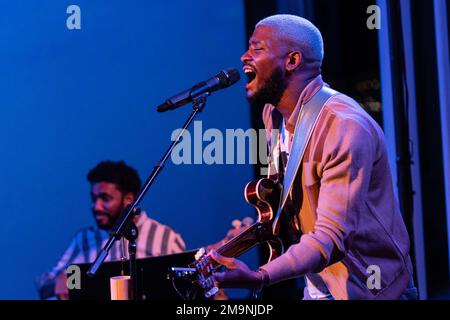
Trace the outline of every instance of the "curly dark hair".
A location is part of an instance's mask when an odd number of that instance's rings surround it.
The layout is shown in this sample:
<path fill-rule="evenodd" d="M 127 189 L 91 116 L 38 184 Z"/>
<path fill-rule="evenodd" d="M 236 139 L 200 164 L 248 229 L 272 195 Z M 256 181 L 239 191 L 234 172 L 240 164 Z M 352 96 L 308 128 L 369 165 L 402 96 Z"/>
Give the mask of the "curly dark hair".
<path fill-rule="evenodd" d="M 122 193 L 126 193 L 131 192 L 135 197 L 139 191 L 141 187 L 141 181 L 139 176 L 136 170 L 128 165 L 123 161 L 116 161 L 103 161 L 98 164 L 92 169 L 89 172 L 87 176 L 88 181 L 92 184 L 100 182 L 107 182 L 116 184 Z"/>

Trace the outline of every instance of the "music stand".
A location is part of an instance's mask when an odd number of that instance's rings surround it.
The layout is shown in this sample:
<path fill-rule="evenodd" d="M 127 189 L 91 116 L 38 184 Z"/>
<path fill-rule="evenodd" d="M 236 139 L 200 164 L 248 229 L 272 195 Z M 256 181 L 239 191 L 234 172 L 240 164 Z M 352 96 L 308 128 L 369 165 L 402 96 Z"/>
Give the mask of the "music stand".
<path fill-rule="evenodd" d="M 176 292 L 167 276 L 169 268 L 174 266 L 187 265 L 194 261 L 196 250 L 176 254 L 159 256 L 140 259 L 136 259 L 136 264 L 139 280 L 138 284 L 139 300 L 179 300 L 181 299 Z M 69 290 L 69 300 L 110 300 L 110 277 L 121 275 L 122 264 L 119 260 L 114 262 L 105 262 L 94 278 L 87 276 L 86 272 L 92 264 L 88 263 L 82 264 L 77 264 L 81 271 L 81 289 L 73 289 Z"/>

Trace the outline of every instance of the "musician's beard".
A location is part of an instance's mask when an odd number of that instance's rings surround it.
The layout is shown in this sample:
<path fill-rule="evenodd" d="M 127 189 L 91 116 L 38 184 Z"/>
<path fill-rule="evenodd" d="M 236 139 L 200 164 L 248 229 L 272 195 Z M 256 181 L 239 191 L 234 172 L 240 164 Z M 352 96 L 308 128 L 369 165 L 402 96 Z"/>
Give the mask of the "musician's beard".
<path fill-rule="evenodd" d="M 125 206 L 122 202 L 121 205 L 115 210 L 111 212 L 106 210 L 99 212 L 101 211 L 94 211 L 94 215 L 98 227 L 103 230 L 109 230 L 113 228 L 116 222 L 120 215 L 125 209 Z"/>
<path fill-rule="evenodd" d="M 289 84 L 289 80 L 283 72 L 282 68 L 278 67 L 272 73 L 269 78 L 261 88 L 252 96 L 248 100 L 252 108 L 262 108 L 266 104 L 270 104 L 276 107 L 280 101 L 284 92 Z"/>

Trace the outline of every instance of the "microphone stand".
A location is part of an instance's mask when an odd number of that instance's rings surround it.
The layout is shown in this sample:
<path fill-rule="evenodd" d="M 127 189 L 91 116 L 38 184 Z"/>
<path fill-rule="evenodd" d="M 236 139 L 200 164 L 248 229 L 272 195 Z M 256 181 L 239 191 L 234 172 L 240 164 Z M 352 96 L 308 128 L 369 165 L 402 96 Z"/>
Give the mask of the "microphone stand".
<path fill-rule="evenodd" d="M 136 251 L 137 247 L 136 240 L 138 236 L 138 230 L 136 225 L 132 221 L 124 233 L 124 237 L 129 241 L 128 247 L 129 259 L 129 270 L 131 281 L 132 281 L 133 297 L 134 300 L 140 300 L 138 286 L 138 282 L 136 260 Z"/>
<path fill-rule="evenodd" d="M 170 145 L 159 162 L 157 163 L 149 177 L 131 205 L 122 213 L 110 234 L 110 237 L 107 242 L 101 250 L 87 272 L 87 276 L 94 277 L 98 271 L 98 270 L 108 255 L 111 248 L 115 241 L 119 240 L 124 237 L 129 225 L 140 211 L 138 207 L 144 196 L 155 180 L 164 167 L 164 166 L 175 146 L 179 143 L 182 136 L 198 114 L 203 110 L 206 104 L 206 99 L 210 92 L 206 92 L 193 100 L 193 111 L 185 123 L 174 141 Z M 133 284 L 137 284 L 137 275 L 132 269 L 136 270 L 135 263 L 133 267 L 130 260 L 130 268 L 131 266 L 130 274 Z M 138 299 L 138 295 L 134 295 L 134 299 Z M 136 292 L 136 286 L 132 289 Z M 134 248 L 131 248 L 131 240 L 129 250 Z"/>

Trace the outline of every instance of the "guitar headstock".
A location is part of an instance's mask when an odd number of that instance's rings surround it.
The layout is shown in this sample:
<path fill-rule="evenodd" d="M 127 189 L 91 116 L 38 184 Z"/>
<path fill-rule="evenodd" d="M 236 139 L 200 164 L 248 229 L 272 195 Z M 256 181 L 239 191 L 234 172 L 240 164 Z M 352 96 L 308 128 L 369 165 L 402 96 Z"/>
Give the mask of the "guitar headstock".
<path fill-rule="evenodd" d="M 228 242 L 249 228 L 254 223 L 254 219 L 250 217 L 246 217 L 242 220 L 236 219 L 231 222 L 233 228 L 228 231 L 226 237 L 220 241 L 205 248 L 200 248 L 197 252 L 195 256 L 196 261 L 191 266 L 197 270 L 198 274 L 197 283 L 202 289 L 206 298 L 209 298 L 215 295 L 219 290 L 214 282 L 213 274 L 214 270 L 221 266 L 218 264 L 208 256 L 208 252 L 212 250 L 216 250 L 222 247 Z"/>
<path fill-rule="evenodd" d="M 233 220 L 232 224 L 233 228 L 227 232 L 226 237 L 219 242 L 204 248 L 200 248 L 195 255 L 195 261 L 189 265 L 189 268 L 177 268 L 179 272 L 175 274 L 180 278 L 183 278 L 192 282 L 196 287 L 202 291 L 205 298 L 210 298 L 216 295 L 220 291 L 214 280 L 213 274 L 215 270 L 222 266 L 211 258 L 208 252 L 215 249 L 217 252 L 226 256 L 236 256 L 257 244 L 259 241 L 259 231 L 262 227 L 259 223 L 255 224 L 253 218 L 247 217 L 241 220 Z"/>

